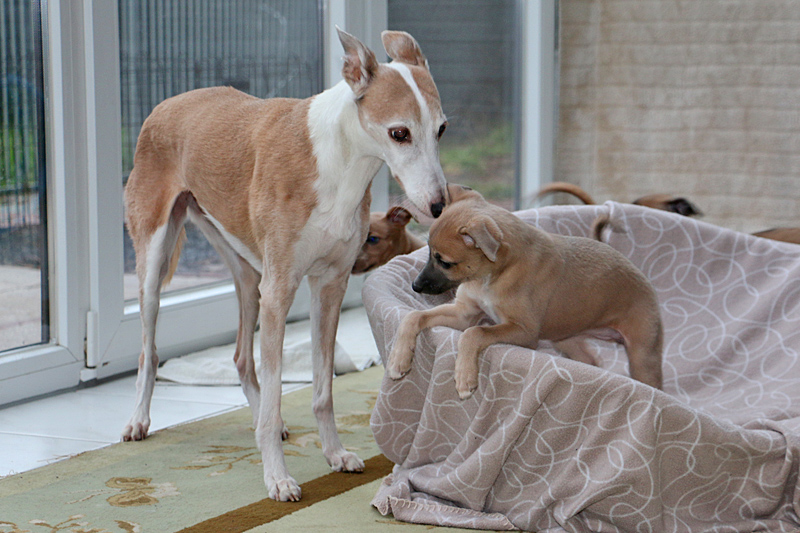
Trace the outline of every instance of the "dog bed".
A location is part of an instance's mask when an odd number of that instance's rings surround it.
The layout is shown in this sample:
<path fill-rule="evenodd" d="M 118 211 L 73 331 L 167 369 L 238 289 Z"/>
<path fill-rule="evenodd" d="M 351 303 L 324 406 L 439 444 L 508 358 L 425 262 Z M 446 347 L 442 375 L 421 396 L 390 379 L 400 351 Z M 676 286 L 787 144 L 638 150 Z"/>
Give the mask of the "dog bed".
<path fill-rule="evenodd" d="M 587 236 L 596 215 L 609 212 L 619 231 L 606 236 L 608 243 L 631 259 L 652 280 L 658 294 L 665 330 L 663 393 L 629 378 L 624 348 L 597 341 L 599 368 L 562 358 L 545 343 L 536 351 L 508 345 L 493 345 L 481 355 L 479 387 L 472 398 L 460 401 L 452 379 L 459 331 L 438 326 L 419 335 L 412 371 L 400 381 L 384 377 L 371 422 L 377 445 L 397 465 L 372 501 L 380 512 L 404 521 L 447 526 L 501 530 L 636 532 L 707 531 L 798 531 L 800 448 L 800 246 L 769 241 L 661 211 L 610 202 L 602 206 L 556 206 L 517 213 L 526 221 L 552 233 Z M 411 310 L 428 308 L 451 300 L 455 293 L 433 296 L 414 294 L 410 285 L 427 260 L 428 248 L 397 258 L 368 278 L 362 296 L 384 364 L 401 320 Z"/>

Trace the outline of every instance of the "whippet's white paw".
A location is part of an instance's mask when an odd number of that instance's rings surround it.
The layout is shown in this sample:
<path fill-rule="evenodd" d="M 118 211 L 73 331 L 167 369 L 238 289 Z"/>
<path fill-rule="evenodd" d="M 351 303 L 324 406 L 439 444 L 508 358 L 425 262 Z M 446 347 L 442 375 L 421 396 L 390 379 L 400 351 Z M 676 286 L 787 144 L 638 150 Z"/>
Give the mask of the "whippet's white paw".
<path fill-rule="evenodd" d="M 276 480 L 270 476 L 265 476 L 265 484 L 268 490 L 269 497 L 277 501 L 287 502 L 291 501 L 296 502 L 301 499 L 301 489 L 297 482 L 290 476 L 284 479 Z"/>
<path fill-rule="evenodd" d="M 342 451 L 333 454 L 328 458 L 328 462 L 332 469 L 337 472 L 343 472 L 360 473 L 364 471 L 365 466 L 363 461 L 355 454 L 351 452 Z"/>
<path fill-rule="evenodd" d="M 147 438 L 150 421 L 132 421 L 123 429 L 121 436 L 121 441 L 139 441 Z"/>

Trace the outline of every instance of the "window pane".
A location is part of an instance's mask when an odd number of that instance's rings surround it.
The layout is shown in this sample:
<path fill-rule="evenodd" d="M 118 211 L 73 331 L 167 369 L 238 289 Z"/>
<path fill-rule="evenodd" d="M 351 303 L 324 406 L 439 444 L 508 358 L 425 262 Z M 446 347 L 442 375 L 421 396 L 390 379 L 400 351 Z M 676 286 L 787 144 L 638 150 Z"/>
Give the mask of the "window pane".
<path fill-rule="evenodd" d="M 491 200 L 508 208 L 514 208 L 516 192 L 517 170 L 516 135 L 517 128 L 516 83 L 517 75 L 515 45 L 516 25 L 516 2 L 512 0 L 388 0 L 388 29 L 407 31 L 415 37 L 429 61 L 449 125 L 440 145 L 440 158 L 447 181 L 471 186 Z M 394 183 L 392 193 L 399 195 L 401 191 Z"/>
<path fill-rule="evenodd" d="M 131 173 L 136 141 L 141 125 L 154 107 L 164 99 L 195 88 L 229 85 L 258 97 L 308 97 L 323 90 L 322 14 L 318 0 L 119 0 L 121 72 L 123 180 Z M 187 223 L 187 241 L 170 288 L 177 289 L 227 278 L 228 272 L 223 262 L 195 227 Z M 135 298 L 139 292 L 135 276 L 135 256 L 126 231 L 125 240 L 125 298 Z"/>
<path fill-rule="evenodd" d="M 0 350 L 49 341 L 45 185 L 44 97 L 43 82 L 40 5 L 36 0 L 4 0 L 0 5 Z"/>

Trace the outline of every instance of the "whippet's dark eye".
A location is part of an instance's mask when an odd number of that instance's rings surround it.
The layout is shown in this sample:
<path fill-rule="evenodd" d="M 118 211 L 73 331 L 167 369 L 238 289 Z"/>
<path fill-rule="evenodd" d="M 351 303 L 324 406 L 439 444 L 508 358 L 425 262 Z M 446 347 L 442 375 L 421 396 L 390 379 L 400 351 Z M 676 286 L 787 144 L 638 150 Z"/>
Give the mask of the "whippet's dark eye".
<path fill-rule="evenodd" d="M 367 238 L 366 243 L 371 245 L 375 245 L 376 244 L 380 241 L 379 237 L 373 235 L 369 235 Z"/>
<path fill-rule="evenodd" d="M 390 135 L 393 140 L 399 143 L 404 143 L 410 141 L 410 133 L 408 128 L 402 127 L 393 128 L 388 131 Z"/>
<path fill-rule="evenodd" d="M 440 127 L 438 133 L 438 138 L 440 139 L 444 133 L 446 129 L 447 125 L 446 121 L 445 124 L 444 122 Z"/>

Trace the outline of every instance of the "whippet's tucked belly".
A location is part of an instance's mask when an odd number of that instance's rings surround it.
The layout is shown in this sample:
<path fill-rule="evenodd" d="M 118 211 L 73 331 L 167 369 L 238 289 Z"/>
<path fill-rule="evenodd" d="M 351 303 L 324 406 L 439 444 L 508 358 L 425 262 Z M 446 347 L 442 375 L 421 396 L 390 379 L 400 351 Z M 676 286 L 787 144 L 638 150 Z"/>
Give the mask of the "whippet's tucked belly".
<path fill-rule="evenodd" d="M 315 211 L 306 223 L 301 233 L 294 242 L 295 252 L 295 265 L 299 270 L 300 275 L 320 276 L 332 270 L 337 272 L 351 268 L 361 244 L 363 227 L 359 216 L 333 218 L 326 213 L 321 214 Z M 215 227 L 225 244 L 241 257 L 257 271 L 263 274 L 263 262 L 257 253 L 224 227 L 219 221 L 204 210 L 201 214 Z"/>

